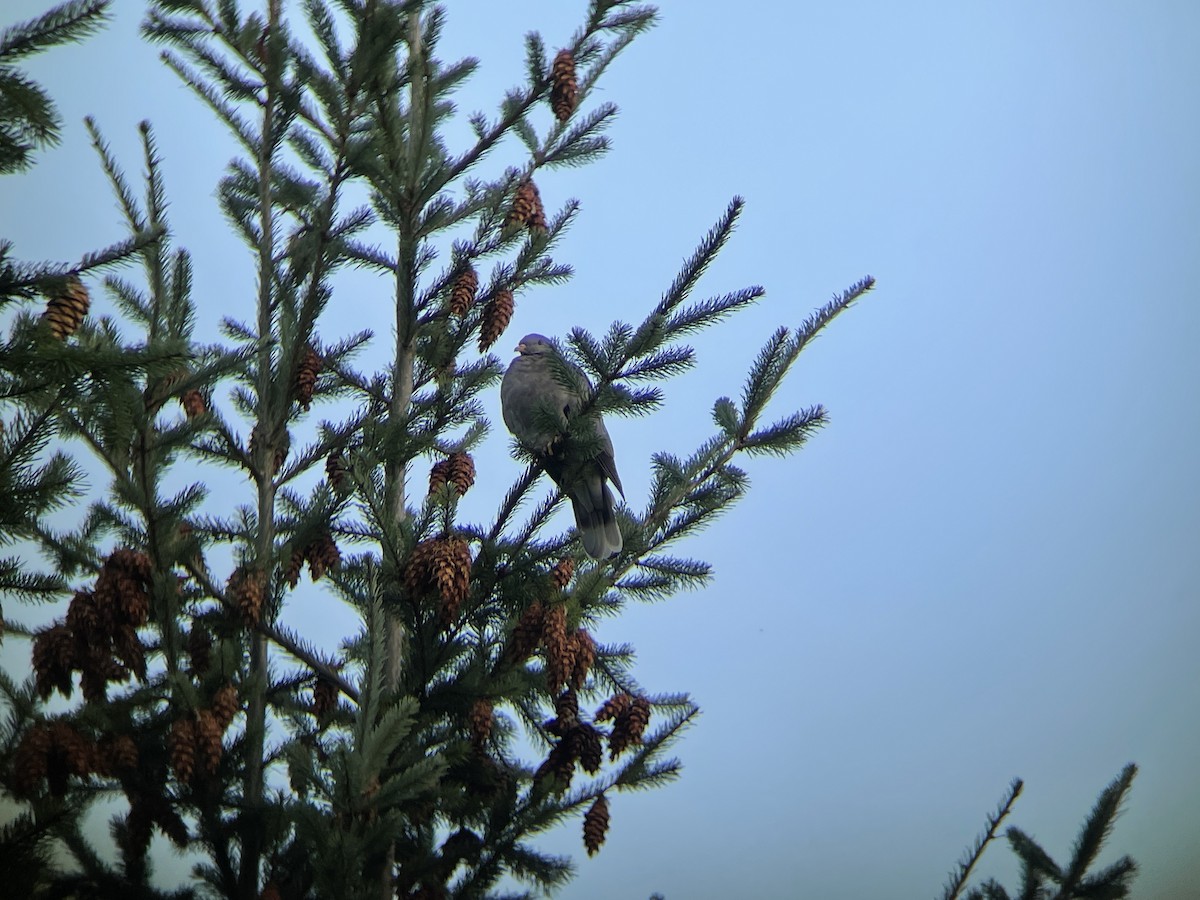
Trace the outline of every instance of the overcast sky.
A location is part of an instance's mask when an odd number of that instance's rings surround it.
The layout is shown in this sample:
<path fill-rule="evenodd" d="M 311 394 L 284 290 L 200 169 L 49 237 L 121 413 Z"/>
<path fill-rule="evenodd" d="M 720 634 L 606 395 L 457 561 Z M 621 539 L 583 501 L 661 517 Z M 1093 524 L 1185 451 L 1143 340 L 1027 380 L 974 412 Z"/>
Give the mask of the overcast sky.
<path fill-rule="evenodd" d="M 669 385 L 666 409 L 652 418 L 610 422 L 627 496 L 644 505 L 653 451 L 689 452 L 709 431 L 712 400 L 733 393 L 762 341 L 869 272 L 879 287 L 806 351 L 775 412 L 823 402 L 833 421 L 797 458 L 750 460 L 751 497 L 682 550 L 716 565 L 712 587 L 606 622 L 600 637 L 639 648 L 638 678 L 651 691 L 691 691 L 705 713 L 679 746 L 684 776 L 664 790 L 611 797 L 612 830 L 600 855 L 586 859 L 576 822 L 543 840 L 544 848 L 575 855 L 580 873 L 561 898 L 930 897 L 1016 775 L 1027 781 L 1012 820 L 1063 859 L 1096 795 L 1130 760 L 1142 768 L 1103 862 L 1129 852 L 1141 865 L 1136 896 L 1182 899 L 1200 885 L 1200 469 L 1195 462 L 1200 430 L 1200 5 L 1194 2 L 714 3 L 662 3 L 662 23 L 618 60 L 594 98 L 619 104 L 613 152 L 599 164 L 538 179 L 548 207 L 579 197 L 583 214 L 558 254 L 578 271 L 570 285 L 522 295 L 507 340 L 533 330 L 560 336 L 577 324 L 602 333 L 613 318 L 640 321 L 734 193 L 748 199 L 740 229 L 701 287 L 709 295 L 759 282 L 769 293 L 760 306 L 697 340 L 699 370 Z M 119 216 L 80 121 L 92 113 L 134 178 L 141 167 L 135 123 L 152 120 L 165 162 L 176 240 L 194 253 L 201 337 L 215 339 L 219 317 L 252 315 L 253 262 L 221 219 L 212 191 L 235 147 L 136 33 L 143 5 L 120 0 L 118 19 L 93 41 L 35 58 L 28 70 L 57 98 L 67 124 L 62 147 L 44 154 L 32 174 L 0 180 L 0 228 L 22 258 L 70 260 L 121 235 Z M 442 59 L 473 53 L 484 63 L 458 105 L 493 112 L 504 91 L 523 77 L 522 33 L 539 28 L 552 48 L 569 39 L 585 3 L 451 2 Z M 365 276 L 335 298 L 321 330 L 329 342 L 357 327 L 375 327 L 384 353 L 391 317 L 383 290 Z M 519 471 L 501 430 L 480 452 L 480 479 L 470 498 L 487 518 Z M 284 610 L 288 626 L 318 638 L 354 629 L 313 594 Z M 1015 883 L 1011 851 L 997 844 L 981 871 Z M 0 21 L 29 18 L 49 4 L 7 0 Z M 5 665 L 26 665 L 27 643 L 6 641 Z"/>

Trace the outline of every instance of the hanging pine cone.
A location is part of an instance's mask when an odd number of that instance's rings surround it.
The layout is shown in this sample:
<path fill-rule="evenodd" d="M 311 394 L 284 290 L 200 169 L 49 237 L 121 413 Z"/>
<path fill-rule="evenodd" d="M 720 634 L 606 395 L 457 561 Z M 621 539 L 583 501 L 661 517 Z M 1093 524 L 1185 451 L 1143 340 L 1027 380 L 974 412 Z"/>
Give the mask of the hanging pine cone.
<path fill-rule="evenodd" d="M 546 672 L 549 690 L 556 691 L 567 682 L 574 667 L 573 648 L 566 629 L 566 604 L 559 603 L 551 606 L 547 612 L 543 626 L 542 639 L 546 654 Z"/>
<path fill-rule="evenodd" d="M 189 671 L 194 676 L 202 678 L 209 670 L 211 663 L 211 653 L 212 643 L 211 638 L 206 629 L 198 623 L 194 623 L 187 636 L 186 646 L 189 657 Z"/>
<path fill-rule="evenodd" d="M 72 275 L 67 280 L 60 293 L 50 299 L 42 318 L 47 324 L 51 334 L 57 340 L 64 340 L 76 332 L 88 312 L 90 305 L 90 297 L 87 289 L 76 275 Z"/>
<path fill-rule="evenodd" d="M 306 345 L 305 350 L 296 371 L 294 387 L 296 399 L 304 410 L 309 410 L 314 393 L 317 379 L 323 363 L 323 359 L 311 345 Z"/>
<path fill-rule="evenodd" d="M 547 227 L 543 206 L 539 191 L 532 180 L 526 180 L 517 189 L 512 206 L 507 214 L 504 225 L 505 229 L 517 225 L 525 225 L 531 230 L 545 231 Z"/>
<path fill-rule="evenodd" d="M 429 493 L 434 494 L 448 483 L 450 466 L 449 459 L 440 460 L 431 467 L 429 479 Z"/>
<path fill-rule="evenodd" d="M 477 272 L 469 262 L 466 267 L 455 279 L 451 292 L 449 310 L 452 315 L 459 317 L 465 316 L 475 302 L 479 281 Z"/>
<path fill-rule="evenodd" d="M 222 756 L 222 737 L 224 729 L 213 712 L 209 710 L 202 710 L 197 713 L 195 725 L 195 730 L 199 760 L 205 774 L 212 775 L 216 773 Z"/>
<path fill-rule="evenodd" d="M 540 602 L 536 601 L 523 612 L 514 629 L 506 650 L 506 657 L 512 662 L 518 663 L 528 659 L 540 642 L 545 615 L 545 610 Z"/>
<path fill-rule="evenodd" d="M 568 789 L 573 778 L 575 761 L 574 752 L 576 748 L 573 742 L 565 738 L 556 743 L 551 749 L 546 759 L 535 772 L 534 779 L 540 780 L 548 776 L 553 777 L 560 789 Z"/>
<path fill-rule="evenodd" d="M 139 761 L 139 754 L 137 746 L 132 737 L 126 734 L 104 736 L 100 739 L 95 752 L 94 766 L 96 773 L 106 777 L 114 777 L 122 773 L 131 772 L 137 768 Z"/>
<path fill-rule="evenodd" d="M 349 469 L 341 451 L 335 449 L 327 455 L 325 468 L 327 480 L 335 492 L 344 493 L 347 489 L 347 484 Z"/>
<path fill-rule="evenodd" d="M 469 721 L 472 742 L 478 750 L 485 745 L 491 733 L 494 719 L 493 712 L 493 705 L 490 699 L 483 697 L 475 699 L 470 712 Z"/>
<path fill-rule="evenodd" d="M 306 552 L 311 577 L 314 582 L 319 580 L 328 570 L 339 568 L 341 560 L 340 551 L 331 535 L 327 533 L 317 538 L 308 548 Z"/>
<path fill-rule="evenodd" d="M 576 755 L 582 767 L 590 774 L 596 774 L 601 767 L 603 754 L 601 733 L 589 723 L 579 723 L 572 732 L 570 738 L 574 742 Z"/>
<path fill-rule="evenodd" d="M 575 562 L 573 558 L 569 557 L 563 557 L 559 561 L 550 571 L 550 577 L 553 584 L 559 589 L 565 589 L 569 583 L 575 568 Z"/>
<path fill-rule="evenodd" d="M 505 289 L 499 289 L 485 305 L 482 313 L 479 346 L 481 352 L 485 351 L 495 343 L 507 328 L 511 320 L 514 310 L 514 297 L 512 291 Z"/>
<path fill-rule="evenodd" d="M 167 744 L 171 766 L 177 777 L 182 783 L 189 783 L 195 770 L 197 736 L 194 722 L 188 718 L 176 720 L 172 725 L 167 740 Z"/>
<path fill-rule="evenodd" d="M 240 709 L 239 695 L 235 685 L 231 683 L 226 683 L 214 693 L 211 705 L 211 709 L 223 733 L 227 729 Z"/>
<path fill-rule="evenodd" d="M 578 94 L 574 59 L 570 51 L 564 49 L 559 51 L 553 62 L 550 79 L 551 83 L 550 104 L 555 116 L 560 122 L 568 119 L 576 107 Z"/>
<path fill-rule="evenodd" d="M 206 399 L 203 393 L 197 389 L 190 389 L 182 394 L 180 398 L 180 402 L 188 419 L 194 419 L 208 412 L 208 407 Z"/>
<path fill-rule="evenodd" d="M 618 755 L 630 746 L 641 742 L 650 714 L 650 703 L 645 697 L 632 697 L 615 719 L 609 738 L 610 757 L 615 760 Z"/>
<path fill-rule="evenodd" d="M 589 632 L 584 629 L 578 629 L 571 635 L 572 653 L 572 668 L 568 681 L 571 687 L 577 690 L 582 687 L 595 660 L 597 651 L 597 647 Z"/>
<path fill-rule="evenodd" d="M 472 456 L 464 451 L 459 451 L 452 454 L 448 459 L 449 467 L 449 479 L 455 486 L 460 497 L 464 495 L 475 482 L 476 473 L 475 466 Z"/>
<path fill-rule="evenodd" d="M 469 591 L 471 563 L 470 551 L 466 542 L 459 538 L 449 536 L 420 542 L 414 549 L 405 569 L 404 580 L 407 591 L 414 597 L 436 594 L 441 602 L 439 619 L 444 626 L 448 626 L 457 618 L 459 610 Z"/>
<path fill-rule="evenodd" d="M 11 767 L 13 791 L 19 796 L 31 796 L 37 792 L 48 771 L 48 759 L 51 747 L 50 733 L 42 722 L 28 729 L 22 737 L 13 755 Z"/>
<path fill-rule="evenodd" d="M 327 724 L 329 717 L 338 706 L 339 692 L 337 685 L 332 681 L 322 676 L 318 675 L 314 683 L 312 696 L 311 711 L 314 716 L 319 722 Z"/>
<path fill-rule="evenodd" d="M 283 574 L 284 581 L 289 587 L 294 589 L 297 585 L 305 562 L 306 554 L 306 549 L 293 545 L 289 556 L 289 560 Z"/>
<path fill-rule="evenodd" d="M 632 696 L 627 693 L 623 692 L 615 695 L 603 704 L 594 716 L 594 720 L 598 722 L 602 722 L 610 719 L 614 719 L 623 714 L 632 702 Z"/>
<path fill-rule="evenodd" d="M 264 595 L 261 573 L 240 566 L 232 573 L 227 584 L 227 595 L 241 614 L 245 623 L 252 627 L 258 624 L 261 618 Z"/>
<path fill-rule="evenodd" d="M 583 830 L 584 843 L 589 856 L 594 855 L 600 848 L 604 842 L 609 825 L 609 811 L 606 799 L 602 792 L 596 799 L 584 817 Z"/>
<path fill-rule="evenodd" d="M 116 549 L 106 560 L 97 579 L 94 591 L 97 602 L 114 628 L 125 626 L 140 627 L 148 621 L 150 602 L 149 591 L 152 581 L 152 565 L 148 556 L 142 552 L 125 549 Z"/>
<path fill-rule="evenodd" d="M 552 734 L 561 737 L 567 736 L 579 723 L 579 711 L 577 695 L 572 690 L 565 690 L 555 700 L 555 711 L 556 717 L 545 724 L 545 729 Z"/>
<path fill-rule="evenodd" d="M 36 688 L 42 699 L 47 699 L 55 689 L 69 698 L 73 691 L 72 671 L 77 666 L 76 642 L 71 630 L 64 624 L 59 624 L 36 634 L 33 641 L 32 656 Z"/>

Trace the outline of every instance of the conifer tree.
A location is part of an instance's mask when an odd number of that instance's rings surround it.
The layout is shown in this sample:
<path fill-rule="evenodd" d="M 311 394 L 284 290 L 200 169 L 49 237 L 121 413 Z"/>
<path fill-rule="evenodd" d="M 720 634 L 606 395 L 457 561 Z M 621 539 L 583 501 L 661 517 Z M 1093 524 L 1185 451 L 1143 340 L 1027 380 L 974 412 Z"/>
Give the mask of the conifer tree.
<path fill-rule="evenodd" d="M 32 637 L 32 678 L 0 680 L 9 712 L 0 734 L 3 786 L 69 853 L 65 864 L 42 878 L 49 896 L 167 895 L 151 886 L 154 839 L 200 855 L 195 884 L 169 896 L 321 898 L 496 896 L 506 876 L 543 891 L 569 879 L 572 862 L 538 850 L 536 835 L 572 819 L 589 854 L 600 852 L 609 826 L 620 827 L 621 792 L 664 784 L 680 770 L 668 750 L 698 710 L 689 696 L 657 693 L 636 682 L 630 646 L 599 644 L 591 629 L 630 600 L 655 599 L 708 582 L 710 566 L 681 552 L 682 543 L 745 494 L 749 481 L 737 457 L 794 453 L 827 419 L 818 405 L 772 420 L 766 410 L 807 342 L 874 285 L 865 277 L 793 327 L 779 327 L 751 361 L 741 396 L 714 401 L 714 434 L 689 454 L 656 453 L 650 495 L 619 510 L 624 549 L 609 562 L 584 558 L 576 535 L 549 527 L 564 498 L 542 477 L 545 457 L 514 449 L 523 470 L 511 486 L 476 485 L 473 453 L 488 430 L 480 395 L 497 389 L 502 364 L 489 350 L 503 335 L 517 302 L 533 302 L 572 274 L 553 254 L 580 209 L 576 200 L 544 199 L 536 184 L 543 171 L 587 164 L 604 153 L 616 106 L 593 100 L 593 87 L 618 54 L 655 21 L 655 9 L 621 0 L 593 0 L 574 34 L 556 36 L 554 56 L 536 31 L 526 36 L 527 79 L 502 97 L 497 114 L 472 114 L 473 144 L 449 146 L 454 93 L 478 63 L 438 57 L 446 10 L 421 0 L 320 0 L 248 10 L 233 0 L 152 0 L 143 33 L 241 146 L 217 189 L 220 205 L 256 265 L 246 319 L 224 319 L 222 344 L 207 347 L 194 338 L 193 262 L 167 221 L 168 174 L 149 125 L 141 127 L 146 177 L 139 197 L 93 121 L 88 129 L 127 222 L 128 241 L 80 267 L 4 276 L 10 298 L 57 277 L 67 303 L 48 323 L 18 318 L 11 342 L 28 366 L 61 366 L 71 390 L 12 392 L 17 433 L 56 427 L 105 471 L 108 486 L 71 528 L 53 529 L 44 517 L 80 464 L 33 441 L 19 477 L 38 479 L 42 497 L 4 534 L 37 544 L 54 569 L 44 575 L 14 561 L 6 588 L 71 596 L 64 617 Z M 762 297 L 758 286 L 697 298 L 698 280 L 732 234 L 743 201 L 735 197 L 640 323 L 614 322 L 601 338 L 576 327 L 563 347 L 595 387 L 569 424 L 574 437 L 589 414 L 647 416 L 662 406 L 661 383 L 696 364 L 688 339 Z M 357 613 L 362 626 L 329 655 L 289 624 L 288 598 L 304 578 Z M 393 318 L 379 333 L 337 334 L 338 271 L 353 265 L 375 272 Z M 103 281 L 118 314 L 78 329 L 78 271 L 134 255 L 142 275 Z M 88 838 L 83 816 L 103 797 L 120 801 L 110 824 L 120 857 L 108 860 Z M 494 496 L 499 510 L 487 523 L 465 519 L 459 503 L 470 489 Z M 361 372 L 355 356 L 370 341 L 391 348 L 384 368 Z M 239 488 L 210 493 L 202 473 L 213 470 Z M 496 165 L 500 146 L 517 149 L 520 165 Z M 74 700 L 67 712 L 49 712 L 54 694 Z M 50 346 L 36 328 L 75 342 Z"/>

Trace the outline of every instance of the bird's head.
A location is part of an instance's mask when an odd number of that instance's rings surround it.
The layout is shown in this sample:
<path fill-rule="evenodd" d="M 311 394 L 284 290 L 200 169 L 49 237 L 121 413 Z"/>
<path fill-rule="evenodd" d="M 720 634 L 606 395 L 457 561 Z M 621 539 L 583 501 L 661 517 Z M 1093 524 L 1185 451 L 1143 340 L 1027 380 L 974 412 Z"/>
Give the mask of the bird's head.
<path fill-rule="evenodd" d="M 527 335 L 521 339 L 516 348 L 517 352 L 522 355 L 540 355 L 554 353 L 554 346 L 549 339 L 539 334 L 534 333 Z"/>

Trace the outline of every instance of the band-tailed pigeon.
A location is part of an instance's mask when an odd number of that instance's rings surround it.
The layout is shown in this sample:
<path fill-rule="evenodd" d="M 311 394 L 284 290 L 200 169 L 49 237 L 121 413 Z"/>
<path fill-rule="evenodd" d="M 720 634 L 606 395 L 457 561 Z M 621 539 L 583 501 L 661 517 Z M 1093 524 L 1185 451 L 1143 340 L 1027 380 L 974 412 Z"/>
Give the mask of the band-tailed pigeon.
<path fill-rule="evenodd" d="M 530 334 L 522 338 L 516 349 L 519 355 L 509 365 L 501 385 L 501 404 L 505 424 L 521 445 L 535 453 L 547 473 L 571 501 L 578 529 L 585 551 L 594 559 L 608 559 L 622 550 L 622 538 L 614 514 L 614 498 L 606 481 L 610 481 L 624 495 L 615 464 L 611 439 L 599 414 L 590 413 L 597 445 L 589 451 L 569 439 L 567 421 L 583 407 L 591 387 L 583 372 L 562 358 L 550 340 L 538 334 Z M 574 374 L 579 382 L 576 389 L 563 384 L 565 373 Z"/>

